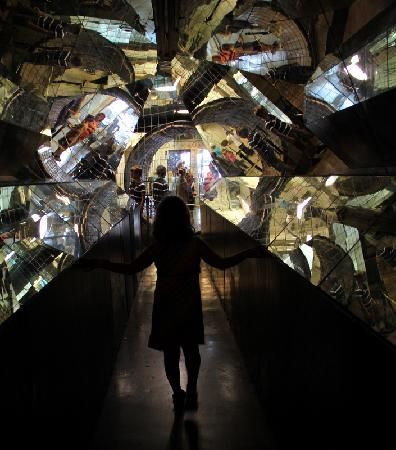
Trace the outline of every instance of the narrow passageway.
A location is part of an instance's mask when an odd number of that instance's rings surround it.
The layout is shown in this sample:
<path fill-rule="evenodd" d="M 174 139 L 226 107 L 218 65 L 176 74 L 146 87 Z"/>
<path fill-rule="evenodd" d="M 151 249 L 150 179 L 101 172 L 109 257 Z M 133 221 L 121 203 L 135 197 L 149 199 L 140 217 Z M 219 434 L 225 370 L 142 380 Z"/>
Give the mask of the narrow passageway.
<path fill-rule="evenodd" d="M 154 450 L 158 449 L 171 450 L 221 450 L 263 450 L 275 448 L 267 428 L 264 413 L 258 402 L 220 304 L 209 280 L 207 269 L 202 266 L 201 285 L 204 314 L 206 345 L 201 346 L 202 365 L 198 387 L 199 391 L 199 410 L 195 413 L 186 413 L 183 417 L 175 419 L 171 397 L 171 391 L 164 373 L 162 353 L 148 348 L 147 344 L 151 322 L 151 312 L 156 271 L 153 265 L 143 273 L 135 304 L 124 339 L 121 345 L 115 369 L 94 440 L 93 450 Z M 182 372 L 182 387 L 187 379 Z M 182 371 L 184 366 L 182 359 L 181 364 Z"/>

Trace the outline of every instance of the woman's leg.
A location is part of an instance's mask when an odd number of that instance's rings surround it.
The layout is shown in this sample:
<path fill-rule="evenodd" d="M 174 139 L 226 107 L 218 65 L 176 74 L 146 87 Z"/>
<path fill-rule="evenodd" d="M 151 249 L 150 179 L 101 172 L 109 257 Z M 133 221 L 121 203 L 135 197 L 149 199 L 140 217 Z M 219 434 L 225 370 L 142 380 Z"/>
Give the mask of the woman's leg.
<path fill-rule="evenodd" d="M 181 389 L 180 384 L 180 371 L 179 367 L 180 351 L 180 346 L 177 345 L 164 348 L 164 362 L 166 375 L 169 382 L 174 393 L 172 395 L 174 407 L 175 414 L 182 414 L 185 404 L 185 392 Z"/>
<path fill-rule="evenodd" d="M 178 393 L 181 391 L 180 382 L 180 371 L 179 367 L 180 353 L 180 347 L 176 345 L 164 348 L 164 360 L 165 372 L 168 380 L 174 393 Z"/>
<path fill-rule="evenodd" d="M 187 393 L 197 393 L 197 384 L 201 361 L 198 344 L 189 344 L 187 345 L 183 345 L 183 350 L 188 378 Z"/>

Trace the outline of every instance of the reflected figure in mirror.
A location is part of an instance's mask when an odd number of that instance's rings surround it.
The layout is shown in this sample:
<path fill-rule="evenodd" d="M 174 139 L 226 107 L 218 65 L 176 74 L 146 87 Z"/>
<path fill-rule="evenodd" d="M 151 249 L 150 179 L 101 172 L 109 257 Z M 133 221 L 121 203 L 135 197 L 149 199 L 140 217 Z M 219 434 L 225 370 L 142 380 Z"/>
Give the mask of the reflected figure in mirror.
<path fill-rule="evenodd" d="M 153 194 L 154 206 L 156 210 L 161 200 L 167 195 L 169 191 L 169 187 L 167 182 L 165 178 L 166 174 L 166 169 L 163 165 L 159 165 L 156 170 L 156 177 L 153 182 Z"/>
<path fill-rule="evenodd" d="M 54 160 L 60 161 L 60 157 L 63 152 L 68 148 L 82 141 L 91 135 L 95 132 L 97 128 L 106 116 L 102 113 L 99 113 L 94 116 L 90 115 L 86 116 L 86 117 L 81 124 L 74 127 L 62 138 L 58 142 L 58 148 L 53 154 Z"/>
<path fill-rule="evenodd" d="M 145 184 L 142 180 L 142 176 L 143 172 L 140 166 L 137 165 L 132 167 L 130 173 L 131 179 L 128 191 L 130 197 L 134 202 L 136 207 L 140 209 L 141 220 L 143 214 L 145 198 L 146 190 Z"/>

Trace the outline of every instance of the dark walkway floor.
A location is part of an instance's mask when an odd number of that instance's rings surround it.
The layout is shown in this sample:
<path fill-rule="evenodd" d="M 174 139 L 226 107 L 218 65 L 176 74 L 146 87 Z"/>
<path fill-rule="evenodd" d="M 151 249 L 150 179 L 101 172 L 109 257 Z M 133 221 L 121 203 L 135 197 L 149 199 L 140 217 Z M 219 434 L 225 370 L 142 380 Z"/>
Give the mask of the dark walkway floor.
<path fill-rule="evenodd" d="M 255 397 L 252 385 L 248 379 L 238 350 L 223 312 L 209 281 L 204 266 L 201 281 L 206 337 L 206 345 L 201 347 L 202 364 L 199 382 L 199 395 L 200 407 L 197 413 L 189 413 L 182 418 L 175 421 L 172 409 L 171 391 L 164 374 L 162 359 L 162 353 L 149 349 L 147 343 L 150 326 L 152 300 L 156 274 L 154 268 L 150 268 L 143 274 L 136 302 L 136 307 L 131 317 L 125 338 L 121 346 L 112 382 L 105 403 L 93 446 L 94 450 L 158 450 L 184 449 L 193 450 L 248 450 L 275 449 L 267 429 L 265 417 Z M 182 377 L 185 386 L 185 372 Z"/>

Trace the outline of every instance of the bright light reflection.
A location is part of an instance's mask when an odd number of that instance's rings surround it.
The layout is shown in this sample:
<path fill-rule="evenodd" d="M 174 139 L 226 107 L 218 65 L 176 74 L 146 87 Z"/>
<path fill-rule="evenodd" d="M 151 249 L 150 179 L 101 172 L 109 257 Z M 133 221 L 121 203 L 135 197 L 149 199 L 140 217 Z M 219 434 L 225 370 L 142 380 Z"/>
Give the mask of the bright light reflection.
<path fill-rule="evenodd" d="M 70 205 L 70 199 L 68 197 L 64 196 L 62 196 L 56 193 L 55 195 L 56 197 L 57 198 L 62 201 L 65 205 Z"/>
<path fill-rule="evenodd" d="M 34 222 L 38 222 L 41 218 L 42 217 L 38 214 L 32 214 L 31 217 Z"/>
<path fill-rule="evenodd" d="M 166 92 L 169 92 L 176 91 L 177 87 L 178 84 L 181 78 L 182 77 L 178 77 L 173 85 L 168 85 L 160 86 L 153 88 L 157 91 Z"/>
<path fill-rule="evenodd" d="M 47 136 L 52 137 L 51 129 L 50 128 L 46 128 L 48 129 L 45 129 L 41 131 L 40 130 L 40 134 L 42 134 Z"/>
<path fill-rule="evenodd" d="M 338 178 L 338 176 L 331 176 L 329 177 L 328 177 L 325 183 L 325 186 L 329 187 L 329 186 L 333 185 Z"/>
<path fill-rule="evenodd" d="M 241 196 L 239 195 L 237 195 L 237 197 L 239 200 L 243 210 L 245 214 L 249 214 L 250 212 L 250 207 L 246 200 Z"/>
<path fill-rule="evenodd" d="M 298 219 L 302 219 L 303 215 L 303 211 L 304 209 L 307 205 L 312 199 L 312 197 L 309 197 L 297 205 L 297 217 Z"/>
<path fill-rule="evenodd" d="M 155 88 L 156 91 L 165 92 L 169 92 L 176 91 L 176 86 L 172 85 L 171 86 L 167 85 L 168 86 L 164 85 L 166 86 L 160 86 Z"/>
<path fill-rule="evenodd" d="M 40 239 L 43 239 L 47 231 L 47 223 L 48 225 L 47 215 L 45 215 L 41 218 L 39 226 L 39 235 Z"/>
<path fill-rule="evenodd" d="M 8 261 L 11 257 L 12 259 L 12 257 L 15 253 L 15 251 L 13 251 L 4 257 L 5 261 Z"/>
<path fill-rule="evenodd" d="M 358 80 L 362 81 L 366 81 L 368 79 L 368 75 L 363 71 L 361 67 L 357 65 L 360 60 L 358 55 L 354 55 L 351 60 L 351 64 L 347 66 L 344 70 L 346 72 L 350 74 L 350 75 Z"/>

